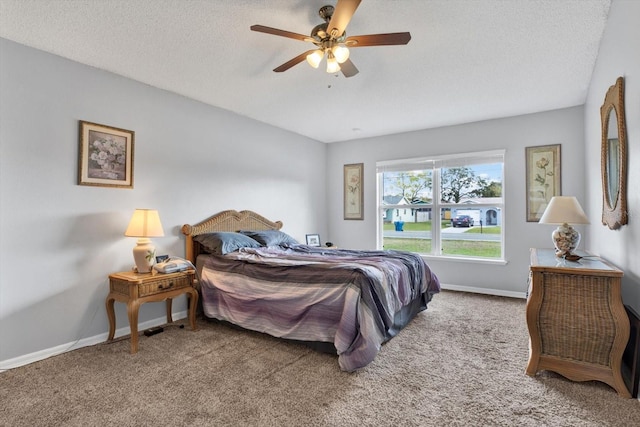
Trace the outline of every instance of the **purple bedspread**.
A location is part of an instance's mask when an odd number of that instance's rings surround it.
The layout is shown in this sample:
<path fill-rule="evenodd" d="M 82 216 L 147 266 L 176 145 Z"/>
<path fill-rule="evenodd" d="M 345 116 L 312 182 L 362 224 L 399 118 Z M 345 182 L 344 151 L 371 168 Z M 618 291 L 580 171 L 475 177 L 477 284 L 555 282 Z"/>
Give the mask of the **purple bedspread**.
<path fill-rule="evenodd" d="M 288 339 L 334 343 L 339 357 L 341 370 L 352 371 L 368 365 L 380 350 L 382 344 L 394 336 L 418 312 L 424 310 L 434 294 L 440 291 L 439 281 L 421 257 L 413 253 L 394 251 L 369 251 L 331 250 L 300 245 L 285 248 L 244 249 L 224 256 L 207 256 L 200 276 L 204 314 L 208 317 L 227 321 L 245 328 Z"/>

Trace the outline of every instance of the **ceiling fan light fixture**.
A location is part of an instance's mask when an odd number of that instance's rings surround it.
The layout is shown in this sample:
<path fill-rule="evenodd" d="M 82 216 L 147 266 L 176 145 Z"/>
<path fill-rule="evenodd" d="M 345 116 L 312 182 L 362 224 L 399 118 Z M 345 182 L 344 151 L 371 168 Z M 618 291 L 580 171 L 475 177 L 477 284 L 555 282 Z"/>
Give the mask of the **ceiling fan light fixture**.
<path fill-rule="evenodd" d="M 314 27 L 309 36 L 262 25 L 251 25 L 250 30 L 301 41 L 313 44 L 315 48 L 303 52 L 288 61 L 273 69 L 273 71 L 279 73 L 287 70 L 305 60 L 314 68 L 318 68 L 325 55 L 327 56 L 327 66 L 326 71 L 331 74 L 336 74 L 341 71 L 344 76 L 348 78 L 358 74 L 358 70 L 350 59 L 349 47 L 405 45 L 411 40 L 410 32 L 386 33 L 352 36 L 347 36 L 346 28 L 362 0 L 337 0 L 335 7 L 329 5 L 321 7 L 318 13 L 324 22 Z"/>
<path fill-rule="evenodd" d="M 330 49 L 327 53 L 327 65 L 326 72 L 329 73 L 337 73 L 341 69 L 339 64 L 332 52 Z"/>
<path fill-rule="evenodd" d="M 322 60 L 324 56 L 324 52 L 322 50 L 318 49 L 319 50 L 314 50 L 313 52 L 306 56 L 306 59 L 309 64 L 310 65 L 314 68 L 318 68 L 320 63 Z"/>
<path fill-rule="evenodd" d="M 332 52 L 336 59 L 338 63 L 342 64 L 343 63 L 349 58 L 349 50 L 347 47 L 338 45 L 332 48 Z"/>

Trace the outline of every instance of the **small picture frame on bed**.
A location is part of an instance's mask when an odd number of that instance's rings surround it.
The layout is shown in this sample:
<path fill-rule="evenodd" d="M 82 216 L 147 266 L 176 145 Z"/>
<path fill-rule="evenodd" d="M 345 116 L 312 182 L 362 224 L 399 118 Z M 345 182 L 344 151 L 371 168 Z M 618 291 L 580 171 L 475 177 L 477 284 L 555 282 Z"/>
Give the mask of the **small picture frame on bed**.
<path fill-rule="evenodd" d="M 307 234 L 306 237 L 306 243 L 308 246 L 312 246 L 317 247 L 321 246 L 319 234 Z"/>
<path fill-rule="evenodd" d="M 78 185 L 125 188 L 132 189 L 133 185 L 134 131 L 83 121 L 79 121 L 80 129 L 78 171 Z"/>

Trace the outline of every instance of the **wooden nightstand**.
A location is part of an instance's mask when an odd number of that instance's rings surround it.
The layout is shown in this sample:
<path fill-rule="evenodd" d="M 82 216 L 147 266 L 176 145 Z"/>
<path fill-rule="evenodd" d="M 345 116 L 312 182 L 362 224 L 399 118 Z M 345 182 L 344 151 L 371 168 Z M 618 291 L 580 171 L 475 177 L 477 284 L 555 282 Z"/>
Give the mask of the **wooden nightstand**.
<path fill-rule="evenodd" d="M 629 322 L 621 297 L 621 271 L 595 256 L 589 256 L 577 262 L 565 261 L 556 257 L 552 249 L 531 249 L 530 286 L 526 310 L 526 316 L 530 339 L 530 355 L 526 373 L 532 377 L 540 370 L 554 371 L 574 381 L 598 380 L 612 386 L 621 397 L 631 397 L 621 374 L 622 356 L 629 337 Z"/>
<path fill-rule="evenodd" d="M 114 310 L 114 302 L 118 301 L 126 304 L 131 333 L 131 354 L 138 352 L 138 314 L 140 305 L 147 302 L 157 302 L 166 300 L 166 314 L 168 323 L 172 323 L 172 299 L 183 294 L 188 294 L 189 300 L 188 317 L 192 330 L 196 330 L 195 316 L 198 294 L 194 286 L 195 270 L 188 270 L 182 272 L 163 274 L 140 274 L 131 271 L 115 273 L 109 276 L 110 284 L 110 291 L 106 299 L 106 308 L 109 321 L 109 332 L 108 341 L 113 340 L 116 327 L 116 322 Z"/>

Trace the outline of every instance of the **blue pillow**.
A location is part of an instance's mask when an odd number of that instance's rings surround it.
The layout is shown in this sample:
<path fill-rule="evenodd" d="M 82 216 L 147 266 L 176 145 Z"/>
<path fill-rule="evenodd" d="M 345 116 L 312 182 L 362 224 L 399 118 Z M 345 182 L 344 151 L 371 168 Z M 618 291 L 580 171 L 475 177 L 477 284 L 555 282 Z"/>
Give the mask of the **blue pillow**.
<path fill-rule="evenodd" d="M 285 244 L 299 244 L 294 238 L 287 234 L 281 231 L 277 230 L 264 230 L 262 231 L 240 231 L 240 233 L 250 237 L 264 246 L 277 246 Z"/>
<path fill-rule="evenodd" d="M 239 233 L 229 232 L 216 232 L 214 233 L 210 233 L 198 235 L 194 237 L 195 241 L 200 243 L 208 252 L 213 254 L 224 255 L 228 253 L 233 252 L 245 247 L 252 248 L 258 248 L 262 246 L 254 239 Z"/>

